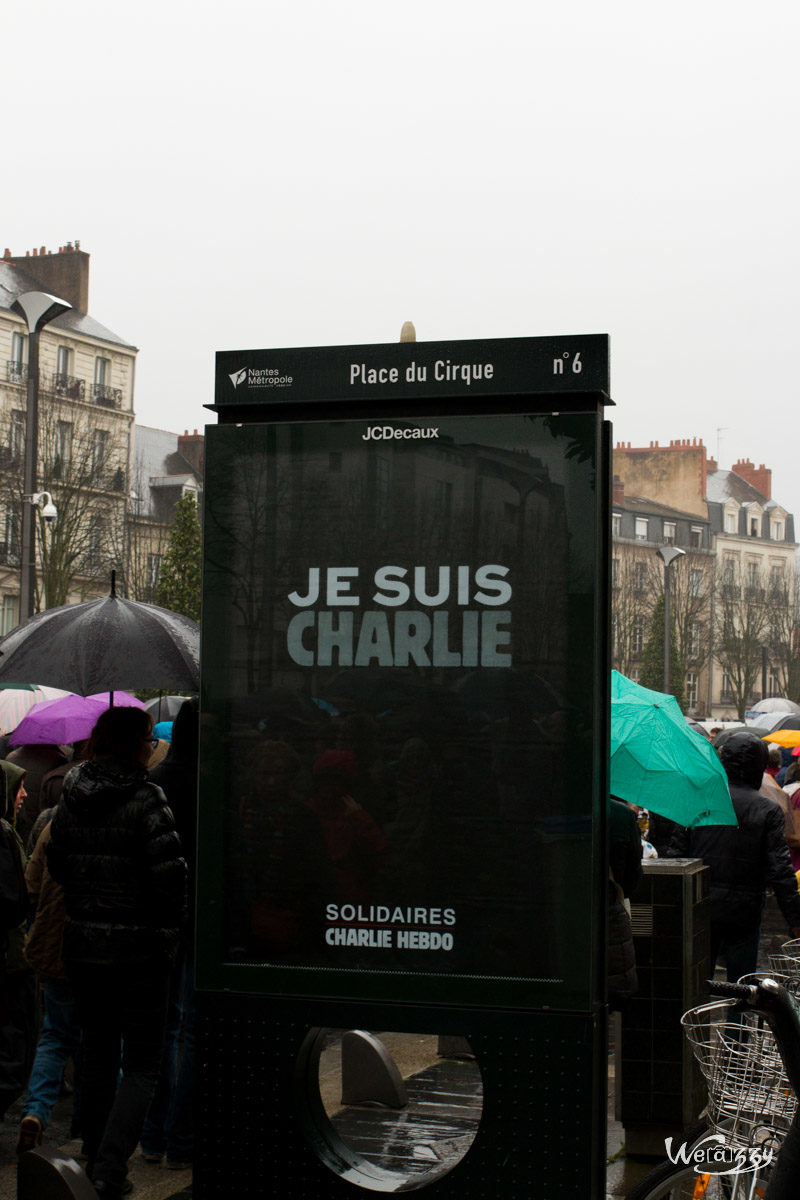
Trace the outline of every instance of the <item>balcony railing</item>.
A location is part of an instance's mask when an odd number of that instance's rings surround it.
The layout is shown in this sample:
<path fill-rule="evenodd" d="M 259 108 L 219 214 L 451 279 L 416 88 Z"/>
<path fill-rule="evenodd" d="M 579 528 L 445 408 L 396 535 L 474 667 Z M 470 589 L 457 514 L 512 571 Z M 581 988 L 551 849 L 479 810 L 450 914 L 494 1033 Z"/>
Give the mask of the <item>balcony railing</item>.
<path fill-rule="evenodd" d="M 16 360 L 7 360 L 6 367 L 6 378 L 9 383 L 21 385 L 26 384 L 28 375 L 27 364 Z"/>
<path fill-rule="evenodd" d="M 57 373 L 52 376 L 51 383 L 51 389 L 56 395 L 75 400 L 81 400 L 85 399 L 85 380 L 62 373 Z"/>
<path fill-rule="evenodd" d="M 93 398 L 96 403 L 104 407 L 111 408 L 120 409 L 122 405 L 122 390 L 105 384 L 93 383 Z"/>

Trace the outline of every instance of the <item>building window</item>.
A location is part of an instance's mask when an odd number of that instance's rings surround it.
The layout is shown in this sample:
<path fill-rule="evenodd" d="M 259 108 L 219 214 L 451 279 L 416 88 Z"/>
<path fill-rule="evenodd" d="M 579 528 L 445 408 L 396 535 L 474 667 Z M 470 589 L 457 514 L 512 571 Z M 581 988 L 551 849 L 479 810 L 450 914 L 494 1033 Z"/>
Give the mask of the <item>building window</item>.
<path fill-rule="evenodd" d="M 773 596 L 779 595 L 783 589 L 783 567 L 780 565 L 772 565 L 770 568 L 770 591 Z"/>
<path fill-rule="evenodd" d="M 648 518 L 636 517 L 635 520 L 635 538 L 638 540 L 648 540 Z"/>
<path fill-rule="evenodd" d="M 18 623 L 17 619 L 18 599 L 15 595 L 4 595 L 0 604 L 0 636 L 10 632 Z"/>
<path fill-rule="evenodd" d="M 11 338 L 11 359 L 9 365 L 9 381 L 17 383 L 24 381 L 25 375 L 24 369 L 26 356 L 26 338 L 22 333 L 14 331 Z"/>
<path fill-rule="evenodd" d="M 53 478 L 59 480 L 64 478 L 71 460 L 72 448 L 73 424 L 68 421 L 58 421 L 56 429 L 55 457 L 52 469 Z"/>
<path fill-rule="evenodd" d="M 92 476 L 95 483 L 99 482 L 106 466 L 107 462 L 110 435 L 107 430 L 95 429 L 93 434 L 92 451 Z"/>
<path fill-rule="evenodd" d="M 726 512 L 725 517 L 725 533 L 735 534 L 738 530 L 737 514 L 733 512 Z"/>
<path fill-rule="evenodd" d="M 692 525 L 690 531 L 690 546 L 693 548 L 701 548 L 703 543 L 703 527 Z"/>
<path fill-rule="evenodd" d="M 146 584 L 149 589 L 154 590 L 157 585 L 162 561 L 162 555 L 157 553 L 151 553 L 147 555 L 146 576 Z"/>
<path fill-rule="evenodd" d="M 722 678 L 720 700 L 725 701 L 732 699 L 732 683 L 730 675 L 727 673 L 723 673 Z"/>
<path fill-rule="evenodd" d="M 676 533 L 677 529 L 676 522 L 664 521 L 663 532 L 663 539 L 665 544 L 670 545 L 674 545 L 676 540 Z"/>
<path fill-rule="evenodd" d="M 109 535 L 109 522 L 103 519 L 96 519 L 89 530 L 87 565 L 91 571 L 98 571 L 103 564 L 104 553 L 106 549 Z"/>
<path fill-rule="evenodd" d="M 778 674 L 775 668 L 770 667 L 768 673 L 767 685 L 771 696 L 778 696 L 785 694 L 782 687 Z"/>
<path fill-rule="evenodd" d="M 700 596 L 702 591 L 703 577 L 703 570 L 695 568 L 690 570 L 689 575 L 689 587 L 690 595 L 694 597 Z"/>
<path fill-rule="evenodd" d="M 694 660 L 698 658 L 700 654 L 701 634 L 701 628 L 699 622 L 692 622 L 689 627 L 688 654 L 689 659 Z"/>
<path fill-rule="evenodd" d="M 760 533 L 758 517 L 751 517 L 749 523 L 749 536 L 754 537 L 758 537 Z"/>
<path fill-rule="evenodd" d="M 619 558 L 615 557 L 612 558 L 611 571 L 611 584 L 612 588 L 617 588 L 619 585 Z"/>
<path fill-rule="evenodd" d="M 686 702 L 688 708 L 693 709 L 697 707 L 698 697 L 698 681 L 696 672 L 687 672 L 685 684 Z"/>
<path fill-rule="evenodd" d="M 771 540 L 782 541 L 784 535 L 783 530 L 784 528 L 782 520 L 775 520 L 771 522 Z"/>
<path fill-rule="evenodd" d="M 111 367 L 111 361 L 104 357 L 98 357 L 95 359 L 94 380 L 95 384 L 102 387 L 108 385 L 110 381 Z"/>
<path fill-rule="evenodd" d="M 9 451 L 12 459 L 20 459 L 23 455 L 25 435 L 25 412 L 20 410 L 12 410 L 10 415 L 9 436 Z"/>
<path fill-rule="evenodd" d="M 14 560 L 19 553 L 21 526 L 21 516 L 16 506 L 3 504 L 0 508 L 0 558 L 7 563 Z"/>
<path fill-rule="evenodd" d="M 615 537 L 620 537 L 622 532 L 622 514 L 614 512 L 612 515 L 612 535 Z"/>
<path fill-rule="evenodd" d="M 640 592 L 645 590 L 646 582 L 647 567 L 644 562 L 638 561 L 634 563 L 634 590 Z"/>
<path fill-rule="evenodd" d="M 638 683 L 640 676 L 640 669 L 637 665 L 631 668 L 630 677 L 633 682 Z"/>
<path fill-rule="evenodd" d="M 749 591 L 756 589 L 758 585 L 758 563 L 755 561 L 748 561 L 746 565 L 746 586 Z"/>
<path fill-rule="evenodd" d="M 633 624 L 632 645 L 632 652 L 635 654 L 641 654 L 644 646 L 644 622 L 638 618 Z"/>
<path fill-rule="evenodd" d="M 70 375 L 71 357 L 71 352 L 69 348 L 63 345 L 57 346 L 56 369 L 57 376 L 64 377 Z"/>

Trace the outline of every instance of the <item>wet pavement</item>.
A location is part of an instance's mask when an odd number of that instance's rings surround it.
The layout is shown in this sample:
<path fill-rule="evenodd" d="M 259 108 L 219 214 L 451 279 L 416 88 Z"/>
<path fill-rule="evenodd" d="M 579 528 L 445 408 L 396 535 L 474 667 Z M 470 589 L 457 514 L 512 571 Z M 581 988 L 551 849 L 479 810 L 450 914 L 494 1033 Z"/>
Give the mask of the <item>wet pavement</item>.
<path fill-rule="evenodd" d="M 190 1193 L 186 1191 L 191 1182 L 192 1174 L 191 1169 L 181 1171 L 169 1170 L 162 1165 L 146 1163 L 138 1152 L 130 1159 L 129 1176 L 134 1186 L 131 1200 L 186 1200 Z M 18 1101 L 9 1109 L 4 1122 L 0 1122 L 0 1200 L 17 1200 L 17 1167 L 16 1150 L 22 1101 Z M 59 1147 L 65 1155 L 81 1162 L 81 1141 L 70 1138 L 70 1121 L 72 1109 L 71 1095 L 63 1095 L 54 1108 L 51 1123 L 44 1134 L 43 1145 L 52 1149 Z"/>
<path fill-rule="evenodd" d="M 406 1081 L 408 1106 L 398 1111 L 361 1106 L 344 1108 L 332 1116 L 332 1124 L 343 1141 L 358 1154 L 379 1167 L 412 1178 L 449 1168 L 464 1157 L 476 1134 L 482 1107 L 482 1087 L 480 1074 L 474 1062 L 467 1060 L 441 1060 Z"/>

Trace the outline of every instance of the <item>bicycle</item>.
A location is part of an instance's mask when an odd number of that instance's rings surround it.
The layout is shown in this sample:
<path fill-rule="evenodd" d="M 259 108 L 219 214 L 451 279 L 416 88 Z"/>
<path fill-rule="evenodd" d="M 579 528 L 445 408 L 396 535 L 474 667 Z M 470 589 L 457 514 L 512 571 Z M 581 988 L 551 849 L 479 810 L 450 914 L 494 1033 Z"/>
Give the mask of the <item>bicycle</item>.
<path fill-rule="evenodd" d="M 800 1091 L 800 1007 L 787 987 L 769 976 L 750 983 L 710 983 L 711 994 L 722 998 L 684 1013 L 682 1023 L 708 1084 L 709 1100 L 704 1119 L 687 1133 L 680 1147 L 668 1146 L 668 1159 L 656 1167 L 629 1193 L 627 1200 L 784 1200 L 797 1200 L 800 1195 L 800 1113 L 796 1102 Z"/>

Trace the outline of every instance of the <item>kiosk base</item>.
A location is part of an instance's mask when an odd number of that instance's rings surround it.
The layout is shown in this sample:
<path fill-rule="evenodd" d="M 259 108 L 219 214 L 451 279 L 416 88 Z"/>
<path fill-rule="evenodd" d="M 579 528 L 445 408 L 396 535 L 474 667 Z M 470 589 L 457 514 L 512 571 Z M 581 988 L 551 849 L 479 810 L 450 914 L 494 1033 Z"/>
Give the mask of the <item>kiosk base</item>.
<path fill-rule="evenodd" d="M 597 1200 L 604 1196 L 605 1148 L 597 1133 L 606 1126 L 597 1116 L 606 1103 L 605 1013 L 515 1012 L 511 1021 L 508 1012 L 262 997 L 201 992 L 197 993 L 197 1104 L 194 1200 L 229 1200 L 230 1196 L 303 1198 L 364 1196 L 365 1189 L 383 1192 L 419 1191 L 439 1197 L 525 1200 L 552 1195 Z M 473 1051 L 483 1079 L 483 1111 L 473 1144 L 457 1163 L 408 1176 L 374 1167 L 341 1141 L 325 1113 L 319 1093 L 319 1049 L 324 1039 L 312 1033 L 323 1029 L 388 1030 L 466 1038 Z"/>

